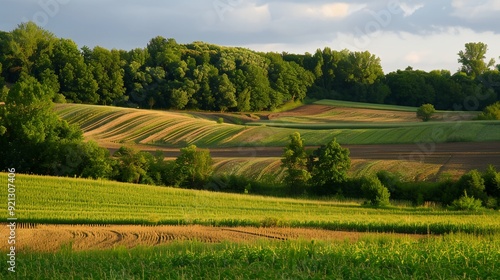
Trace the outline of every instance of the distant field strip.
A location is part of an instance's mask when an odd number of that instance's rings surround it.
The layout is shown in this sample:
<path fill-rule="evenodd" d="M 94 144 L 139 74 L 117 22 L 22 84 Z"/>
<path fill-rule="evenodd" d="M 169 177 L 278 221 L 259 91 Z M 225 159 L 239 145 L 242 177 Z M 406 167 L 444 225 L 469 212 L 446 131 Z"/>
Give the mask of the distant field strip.
<path fill-rule="evenodd" d="M 101 143 L 133 143 L 161 145 L 167 147 L 181 147 L 191 144 L 207 148 L 257 146 L 285 146 L 289 140 L 289 135 L 296 131 L 300 132 L 308 145 L 323 145 L 335 137 L 340 144 L 388 144 L 430 142 L 475 142 L 496 141 L 500 140 L 500 122 L 492 121 L 432 122 L 428 123 L 416 122 L 408 123 L 368 122 L 349 122 L 307 123 L 285 122 L 278 120 L 269 121 L 251 122 L 246 125 L 224 124 L 218 124 L 214 121 L 200 118 L 199 114 L 195 117 L 185 113 L 131 109 L 101 106 L 69 104 L 56 105 L 56 110 L 60 116 L 70 122 L 80 125 L 88 139 L 93 139 Z"/>
<path fill-rule="evenodd" d="M 453 212 L 423 208 L 397 208 L 384 210 L 360 207 L 358 203 L 350 202 L 343 203 L 328 201 L 319 201 L 288 199 L 198 191 L 81 179 L 19 175 L 16 178 L 16 198 L 19 222 L 32 223 L 65 224 L 145 224 L 188 225 L 193 224 L 213 226 L 268 226 L 318 228 L 334 230 L 415 233 L 425 234 L 430 233 L 460 232 L 479 233 L 500 233 L 500 213 L 493 211 L 470 213 Z M 0 182 L 7 182 L 6 173 L 0 173 Z M 0 199 L 6 201 L 6 192 L 1 192 Z M 0 218 L 6 220 L 6 211 Z"/>
<path fill-rule="evenodd" d="M 326 100 L 321 100 L 314 102 L 314 104 L 332 106 L 344 107 L 353 108 L 371 109 L 380 110 L 397 111 L 408 112 L 416 112 L 418 108 L 412 107 L 392 105 L 380 104 L 367 103 L 355 102 L 335 100 L 328 100 L 324 99 Z"/>
<path fill-rule="evenodd" d="M 283 178 L 284 172 L 281 167 L 281 159 L 277 158 L 253 158 L 231 158 L 217 159 L 214 166 L 215 169 L 215 173 L 219 175 L 223 174 L 234 175 L 238 175 L 245 174 L 246 177 L 251 178 L 257 180 L 261 179 L 264 175 L 269 174 L 278 179 Z"/>

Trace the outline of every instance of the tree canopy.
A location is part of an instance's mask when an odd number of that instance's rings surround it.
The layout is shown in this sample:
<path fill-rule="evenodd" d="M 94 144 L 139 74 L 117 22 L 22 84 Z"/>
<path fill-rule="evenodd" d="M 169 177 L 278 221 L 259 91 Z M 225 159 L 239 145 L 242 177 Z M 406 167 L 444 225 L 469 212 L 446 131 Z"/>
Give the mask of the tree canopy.
<path fill-rule="evenodd" d="M 301 101 L 307 98 L 317 99 L 321 98 L 411 106 L 416 107 L 426 103 L 434 104 L 438 110 L 481 110 L 500 99 L 500 70 L 492 67 L 495 63 L 493 59 L 487 60 L 487 45 L 481 42 L 465 43 L 465 49 L 458 52 L 458 59 L 462 66 L 455 74 L 442 70 L 427 72 L 410 68 L 385 74 L 382 69 L 380 58 L 368 51 L 332 50 L 328 46 L 313 53 L 297 54 L 272 52 L 264 53 L 241 48 L 219 46 L 202 42 L 179 44 L 174 38 L 154 37 L 144 47 L 131 50 L 111 50 L 98 46 L 93 48 L 79 47 L 72 40 L 60 38 L 31 22 L 21 24 L 11 32 L 0 32 L 0 92 L 5 99 L 3 84 L 14 84 L 24 75 L 32 76 L 61 96 L 55 99 L 69 102 L 123 106 L 156 109 L 180 109 L 222 111 L 250 111 L 273 110 L 290 101 Z M 465 101 L 472 99 L 479 101 L 474 108 L 463 108 Z"/>

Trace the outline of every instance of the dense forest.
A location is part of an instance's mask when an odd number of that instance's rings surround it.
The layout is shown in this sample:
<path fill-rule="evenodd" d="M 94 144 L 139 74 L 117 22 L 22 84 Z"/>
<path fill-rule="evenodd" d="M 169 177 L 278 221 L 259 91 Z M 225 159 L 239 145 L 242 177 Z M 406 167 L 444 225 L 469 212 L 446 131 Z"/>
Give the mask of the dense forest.
<path fill-rule="evenodd" d="M 457 55 L 463 67 L 453 74 L 446 70 L 425 71 L 406 69 L 384 74 L 379 58 L 368 52 L 354 52 L 347 50 L 318 49 L 314 54 L 263 53 L 241 48 L 225 47 L 199 42 L 188 44 L 179 44 L 173 39 L 167 39 L 159 36 L 150 40 L 146 47 L 127 51 L 98 47 L 90 48 L 85 46 L 81 48 L 70 39 L 62 39 L 30 22 L 21 24 L 11 32 L 0 32 L 0 101 L 5 101 L 8 89 L 24 75 L 31 76 L 55 92 L 54 101 L 164 109 L 181 109 L 223 111 L 251 111 L 272 110 L 289 101 L 300 101 L 306 98 L 317 99 L 322 98 L 413 106 L 431 103 L 438 109 L 465 110 L 480 110 L 500 99 L 500 66 L 486 59 L 487 45 L 482 43 L 469 43 Z"/>

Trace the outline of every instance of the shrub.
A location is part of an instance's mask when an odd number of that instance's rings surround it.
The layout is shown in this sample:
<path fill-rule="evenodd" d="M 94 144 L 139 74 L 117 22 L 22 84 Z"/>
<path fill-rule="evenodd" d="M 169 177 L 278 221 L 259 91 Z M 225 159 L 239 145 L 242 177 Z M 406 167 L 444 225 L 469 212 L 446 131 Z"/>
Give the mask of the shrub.
<path fill-rule="evenodd" d="M 377 177 L 368 177 L 362 185 L 362 190 L 364 194 L 366 199 L 368 199 L 367 204 L 374 206 L 386 206 L 390 205 L 389 197 L 390 199 L 390 193 L 387 188 L 383 185 Z"/>
<path fill-rule="evenodd" d="M 485 180 L 482 178 L 481 173 L 476 170 L 473 170 L 462 176 L 456 184 L 457 191 L 460 191 L 461 194 L 465 191 L 471 195 L 481 200 L 481 201 L 485 201 L 487 197 L 485 190 Z"/>
<path fill-rule="evenodd" d="M 377 178 L 379 179 L 382 184 L 388 188 L 391 193 L 396 190 L 398 186 L 401 182 L 402 178 L 401 174 L 392 173 L 388 171 L 383 170 L 376 173 Z"/>
<path fill-rule="evenodd" d="M 452 206 L 453 209 L 457 210 L 476 211 L 480 209 L 482 205 L 482 201 L 478 199 L 475 199 L 472 195 L 470 198 L 467 194 L 467 191 L 464 191 L 464 195 L 462 196 L 458 199 L 453 201 Z"/>
<path fill-rule="evenodd" d="M 436 111 L 433 105 L 431 104 L 425 104 L 423 105 L 417 109 L 417 117 L 425 122 L 429 121 L 433 115 Z"/>
<path fill-rule="evenodd" d="M 223 124 L 224 122 L 224 120 L 221 116 L 219 119 L 218 117 L 217 123 L 219 124 Z"/>
<path fill-rule="evenodd" d="M 485 108 L 483 112 L 479 114 L 478 119 L 483 120 L 500 120 L 500 102 L 497 102 Z"/>
<path fill-rule="evenodd" d="M 492 196 L 496 198 L 500 198 L 500 173 L 498 173 L 493 165 L 490 165 L 486 171 L 482 174 L 482 179 L 483 177 L 485 188 L 485 192 L 490 196 Z"/>

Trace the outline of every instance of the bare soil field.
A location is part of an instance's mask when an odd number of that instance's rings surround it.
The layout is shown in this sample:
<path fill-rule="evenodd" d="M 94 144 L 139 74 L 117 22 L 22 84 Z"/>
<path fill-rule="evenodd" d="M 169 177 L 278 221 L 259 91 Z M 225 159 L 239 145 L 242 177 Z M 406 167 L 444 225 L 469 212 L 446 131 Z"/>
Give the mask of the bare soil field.
<path fill-rule="evenodd" d="M 395 236 L 410 236 L 414 238 L 421 238 L 425 235 L 384 234 L 378 233 L 344 232 L 313 229 L 287 228 L 262 228 L 240 227 L 231 228 L 198 226 L 151 226 L 129 225 L 30 225 L 20 224 L 17 230 L 16 247 L 18 251 L 54 252 L 69 247 L 74 251 L 95 250 L 102 250 L 117 247 L 132 248 L 138 246 L 155 246 L 176 241 L 197 241 L 209 243 L 219 243 L 224 241 L 239 242 L 248 242 L 260 239 L 283 240 L 295 240 L 299 239 L 310 240 L 345 240 L 353 242 L 363 237 L 384 235 Z M 7 236 L 9 228 L 3 224 L 0 228 L 0 235 Z M 7 241 L 0 246 L 2 252 L 8 250 Z"/>

